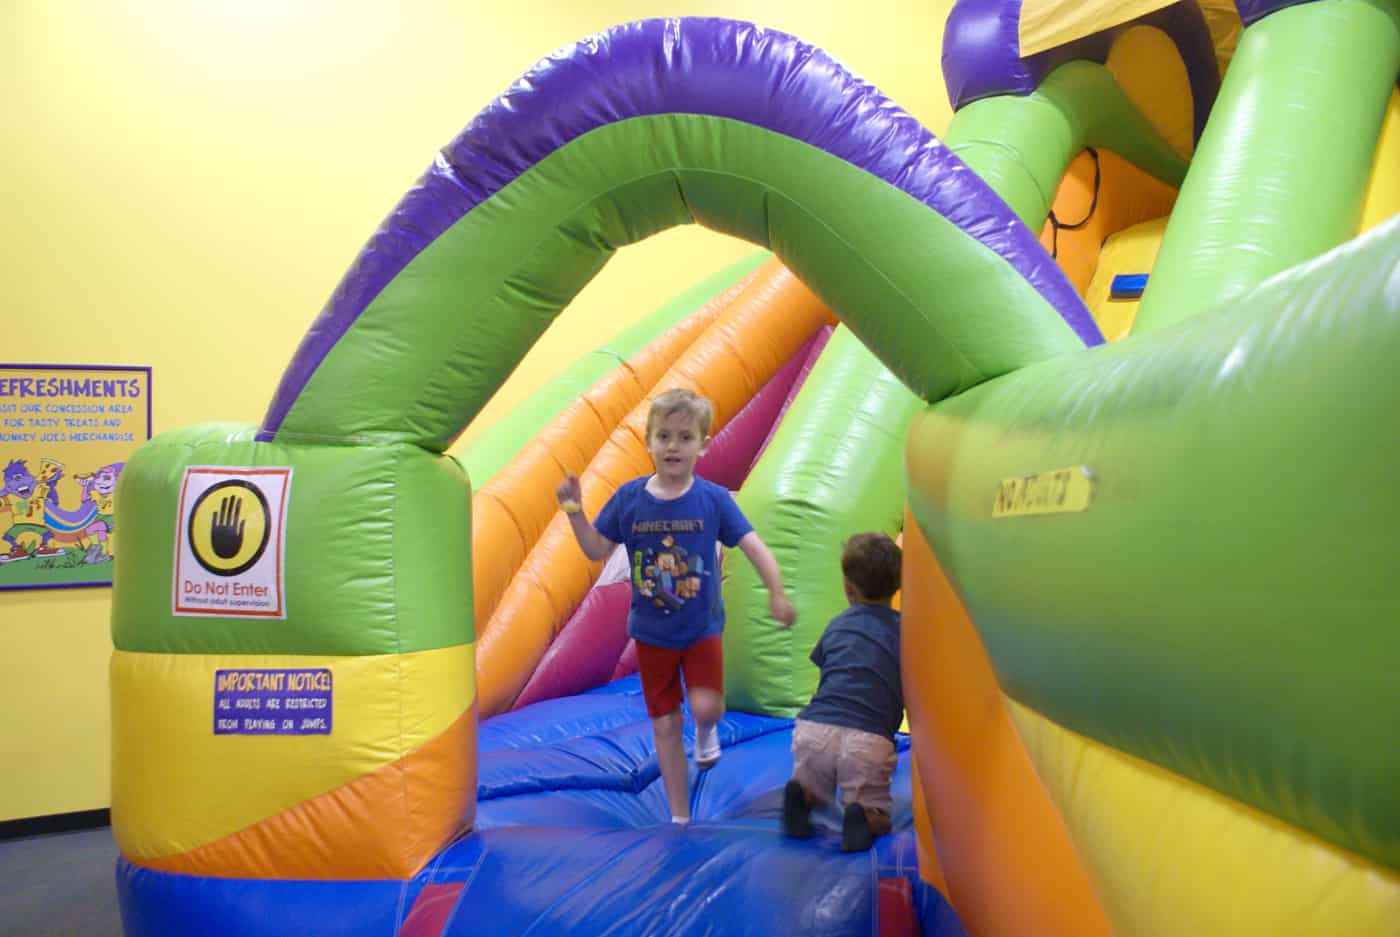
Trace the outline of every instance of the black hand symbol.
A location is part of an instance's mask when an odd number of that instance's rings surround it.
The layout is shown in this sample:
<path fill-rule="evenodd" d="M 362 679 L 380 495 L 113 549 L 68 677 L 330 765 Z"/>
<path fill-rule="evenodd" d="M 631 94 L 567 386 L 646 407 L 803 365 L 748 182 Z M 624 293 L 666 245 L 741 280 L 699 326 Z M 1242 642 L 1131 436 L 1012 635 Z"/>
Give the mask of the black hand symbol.
<path fill-rule="evenodd" d="M 241 507 L 241 498 L 231 495 L 223 498 L 220 504 L 220 509 L 211 518 L 211 545 L 215 554 L 222 559 L 229 559 L 236 555 L 242 547 L 245 523 L 240 517 Z"/>

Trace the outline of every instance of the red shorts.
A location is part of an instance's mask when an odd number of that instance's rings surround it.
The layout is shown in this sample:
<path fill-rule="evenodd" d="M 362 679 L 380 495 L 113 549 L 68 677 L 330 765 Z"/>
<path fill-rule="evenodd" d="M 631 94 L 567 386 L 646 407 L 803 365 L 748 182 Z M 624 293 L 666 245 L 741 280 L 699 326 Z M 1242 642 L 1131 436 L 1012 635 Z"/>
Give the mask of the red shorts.
<path fill-rule="evenodd" d="M 685 649 L 675 650 L 656 646 L 637 641 L 638 664 L 648 713 L 653 718 L 666 715 L 676 710 L 682 703 L 682 685 L 681 676 L 683 671 L 685 687 L 692 690 L 697 687 L 723 694 L 723 649 L 721 636 L 713 635 L 702 639 Z"/>

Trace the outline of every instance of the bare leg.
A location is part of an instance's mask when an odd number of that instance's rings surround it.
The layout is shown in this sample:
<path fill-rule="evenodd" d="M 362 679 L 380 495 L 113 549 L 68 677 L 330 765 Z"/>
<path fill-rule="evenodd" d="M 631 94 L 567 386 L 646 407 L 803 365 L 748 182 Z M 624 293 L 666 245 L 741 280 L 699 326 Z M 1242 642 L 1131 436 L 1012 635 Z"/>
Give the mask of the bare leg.
<path fill-rule="evenodd" d="M 697 687 L 689 693 L 689 700 L 692 714 L 697 727 L 697 734 L 701 731 L 709 732 L 723 716 L 725 709 L 722 695 L 712 690 L 701 687 Z"/>
<path fill-rule="evenodd" d="M 722 694 L 700 686 L 690 692 L 690 706 L 696 724 L 694 757 L 697 767 L 703 770 L 713 766 L 719 758 L 721 754 L 716 725 L 724 712 L 724 703 Z"/>
<path fill-rule="evenodd" d="M 682 736 L 683 720 L 682 711 L 678 708 L 671 713 L 652 719 L 659 767 L 672 816 L 689 818 L 688 767 Z"/>

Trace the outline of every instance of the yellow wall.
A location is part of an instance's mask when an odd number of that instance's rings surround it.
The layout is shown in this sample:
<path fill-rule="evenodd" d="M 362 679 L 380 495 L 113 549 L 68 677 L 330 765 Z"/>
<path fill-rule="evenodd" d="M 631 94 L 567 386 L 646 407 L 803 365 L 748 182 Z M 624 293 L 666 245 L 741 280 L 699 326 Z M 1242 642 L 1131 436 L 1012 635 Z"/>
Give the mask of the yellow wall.
<path fill-rule="evenodd" d="M 5 363 L 75 363 L 152 365 L 155 432 L 194 422 L 259 419 L 293 348 L 361 246 L 442 145 L 481 107 L 542 55 L 604 26 L 646 16 L 700 14 L 751 20 L 797 34 L 834 54 L 937 132 L 950 119 L 938 64 L 941 26 L 951 2 L 799 0 L 519 2 L 492 4 L 423 0 L 401 3 L 270 0 L 12 0 L 0 5 L 0 289 L 4 290 Z M 108 589 L 0 593 L 0 766 L 0 821 L 108 806 Z M 684 228 L 624 251 L 565 313 L 498 397 L 516 400 L 560 364 L 752 248 L 700 230 Z"/>

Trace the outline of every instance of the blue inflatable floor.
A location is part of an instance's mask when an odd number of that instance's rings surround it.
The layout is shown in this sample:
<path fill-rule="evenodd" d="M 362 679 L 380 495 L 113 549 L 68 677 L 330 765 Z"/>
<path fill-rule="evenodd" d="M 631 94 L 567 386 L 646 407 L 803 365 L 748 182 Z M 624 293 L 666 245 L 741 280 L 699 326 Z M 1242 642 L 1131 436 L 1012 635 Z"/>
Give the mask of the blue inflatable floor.
<path fill-rule="evenodd" d="M 206 879 L 152 872 L 122 863 L 117 874 L 128 937 L 183 934 L 268 935 L 350 934 L 377 937 L 466 937 L 470 935 L 760 935 L 961 937 L 964 933 L 944 898 L 918 878 L 911 812 L 908 743 L 902 738 L 894 784 L 895 832 L 880 839 L 869 853 L 842 854 L 838 844 L 839 816 L 832 807 L 814 817 L 820 833 L 809 841 L 789 841 L 778 832 L 781 790 L 791 770 L 791 721 L 731 712 L 719 726 L 725 754 L 712 770 L 691 774 L 693 824 L 672 826 L 658 773 L 649 723 L 635 675 L 578 697 L 540 703 L 481 724 L 478 821 L 474 833 L 447 847 L 411 882 L 273 882 Z M 694 729 L 687 720 L 687 748 Z"/>

